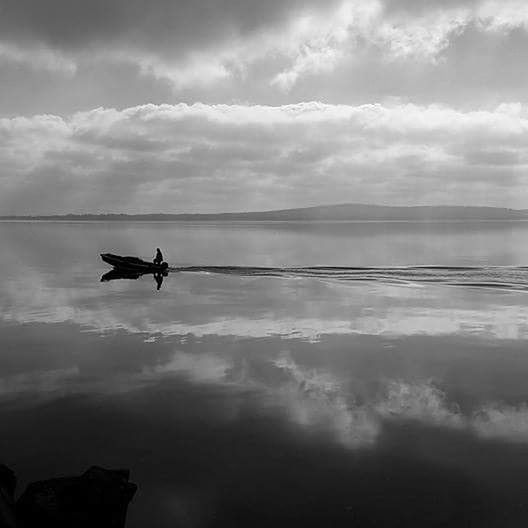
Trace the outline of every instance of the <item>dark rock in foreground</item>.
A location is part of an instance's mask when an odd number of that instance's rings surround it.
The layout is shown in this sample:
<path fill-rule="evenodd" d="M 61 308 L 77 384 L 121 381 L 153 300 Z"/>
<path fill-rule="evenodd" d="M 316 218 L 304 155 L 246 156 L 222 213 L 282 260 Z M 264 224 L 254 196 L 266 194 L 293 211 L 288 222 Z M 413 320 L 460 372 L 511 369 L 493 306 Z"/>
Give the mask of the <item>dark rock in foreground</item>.
<path fill-rule="evenodd" d="M 19 526 L 26 528 L 40 527 L 67 528 L 121 528 L 125 526 L 127 508 L 137 489 L 136 485 L 129 482 L 129 470 L 106 470 L 95 465 L 78 477 L 62 477 L 31 483 L 16 503 L 16 509 Z"/>
<path fill-rule="evenodd" d="M 0 463 L 0 528 L 12 528 L 16 527 L 15 506 L 14 494 L 16 485 L 16 478 L 14 473 L 11 469 Z"/>

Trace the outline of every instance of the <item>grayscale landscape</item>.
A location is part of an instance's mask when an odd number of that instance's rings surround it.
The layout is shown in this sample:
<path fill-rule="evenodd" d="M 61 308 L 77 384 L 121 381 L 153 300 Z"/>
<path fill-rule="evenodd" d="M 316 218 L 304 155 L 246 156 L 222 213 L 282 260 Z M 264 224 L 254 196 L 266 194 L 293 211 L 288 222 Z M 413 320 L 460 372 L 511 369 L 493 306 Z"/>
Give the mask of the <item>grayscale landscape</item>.
<path fill-rule="evenodd" d="M 315 527 L 520 528 L 528 525 L 528 101 L 528 8 L 518 0 L 328 0 L 224 0 L 6 0 L 0 8 L 0 528 L 276 528 Z"/>

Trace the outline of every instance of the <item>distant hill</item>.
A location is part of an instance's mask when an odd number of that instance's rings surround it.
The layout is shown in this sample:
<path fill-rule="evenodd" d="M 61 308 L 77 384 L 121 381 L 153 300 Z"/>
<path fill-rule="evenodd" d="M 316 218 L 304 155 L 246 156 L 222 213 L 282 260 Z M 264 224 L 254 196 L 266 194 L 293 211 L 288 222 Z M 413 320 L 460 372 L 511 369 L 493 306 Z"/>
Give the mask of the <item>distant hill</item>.
<path fill-rule="evenodd" d="M 0 220 L 43 220 L 66 221 L 208 221 L 360 221 L 414 221 L 493 220 L 517 220 L 528 219 L 528 210 L 520 210 L 492 207 L 460 206 L 388 206 L 357 204 L 340 204 L 291 209 L 252 212 L 197 214 L 189 213 L 175 214 L 83 214 L 20 216 L 0 216 Z"/>

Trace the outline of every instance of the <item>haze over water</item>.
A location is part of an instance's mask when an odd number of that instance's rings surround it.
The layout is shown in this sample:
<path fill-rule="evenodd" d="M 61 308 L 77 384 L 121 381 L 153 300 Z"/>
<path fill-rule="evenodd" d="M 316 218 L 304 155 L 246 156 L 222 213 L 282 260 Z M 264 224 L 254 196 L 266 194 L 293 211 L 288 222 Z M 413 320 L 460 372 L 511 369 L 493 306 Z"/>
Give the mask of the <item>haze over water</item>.
<path fill-rule="evenodd" d="M 438 223 L 239 223 L 233 224 L 0 222 L 0 337 L 0 405 L 2 420 L 0 453 L 20 478 L 19 491 L 30 481 L 81 472 L 92 464 L 129 468 L 139 490 L 129 508 L 127 527 L 216 526 L 462 526 L 515 527 L 528 523 L 528 383 L 528 295 L 526 289 L 528 222 Z M 196 267 L 193 272 L 171 271 L 158 292 L 152 276 L 101 283 L 100 276 L 110 269 L 98 258 L 101 251 L 150 258 L 159 246 L 171 267 Z M 337 273 L 294 271 L 315 266 L 348 268 Z M 448 269 L 423 271 L 415 266 L 444 266 Z M 247 273 L 256 268 L 272 268 L 271 272 Z M 357 281 L 357 267 L 367 267 Z"/>

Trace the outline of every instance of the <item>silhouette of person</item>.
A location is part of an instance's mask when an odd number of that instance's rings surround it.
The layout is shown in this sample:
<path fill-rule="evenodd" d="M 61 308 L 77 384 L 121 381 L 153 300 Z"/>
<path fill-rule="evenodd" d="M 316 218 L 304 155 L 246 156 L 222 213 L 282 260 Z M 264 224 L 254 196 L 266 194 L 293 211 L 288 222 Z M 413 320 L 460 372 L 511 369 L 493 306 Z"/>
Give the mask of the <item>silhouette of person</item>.
<path fill-rule="evenodd" d="M 158 265 L 160 265 L 163 261 L 163 256 L 160 249 L 158 247 L 156 250 L 156 254 L 153 260 L 154 263 Z"/>
<path fill-rule="evenodd" d="M 157 290 L 160 290 L 161 286 L 163 282 L 163 274 L 160 272 L 154 274 L 154 278 L 156 282 L 157 286 Z"/>

